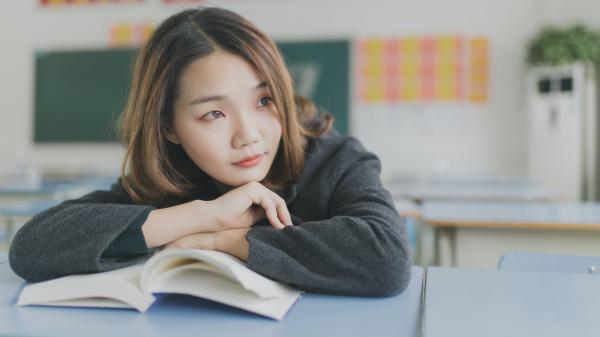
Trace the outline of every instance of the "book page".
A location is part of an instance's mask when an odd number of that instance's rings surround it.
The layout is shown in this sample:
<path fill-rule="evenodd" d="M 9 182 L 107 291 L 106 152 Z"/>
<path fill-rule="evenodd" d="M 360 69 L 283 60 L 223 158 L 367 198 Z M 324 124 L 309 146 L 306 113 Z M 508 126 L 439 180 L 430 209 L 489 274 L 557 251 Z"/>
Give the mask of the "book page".
<path fill-rule="evenodd" d="M 29 284 L 25 286 L 20 295 L 17 304 L 18 306 L 27 305 L 72 306 L 93 307 L 134 308 L 142 312 L 146 311 L 153 301 L 155 297 L 143 293 L 139 285 L 139 281 L 142 269 L 141 265 L 100 273 L 77 275 L 73 275 L 47 281 Z"/>
<path fill-rule="evenodd" d="M 141 282 L 143 291 L 147 292 L 148 287 L 153 278 L 167 270 L 176 268 L 179 266 L 195 262 L 204 262 L 205 270 L 209 268 L 227 278 L 238 283 L 245 289 L 253 292 L 259 297 L 264 298 L 285 296 L 290 291 L 290 287 L 282 283 L 274 281 L 259 274 L 247 268 L 245 263 L 238 259 L 230 255 L 224 253 L 213 251 L 189 249 L 171 249 L 160 252 L 147 261 L 142 274 Z M 196 268 L 200 268 L 201 264 L 195 264 Z"/>
<path fill-rule="evenodd" d="M 301 292 L 291 289 L 277 297 L 262 298 L 253 292 L 243 288 L 239 283 L 209 269 L 201 262 L 178 266 L 163 273 L 151 281 L 148 290 L 153 293 L 172 293 L 190 295 L 207 299 L 222 303 L 279 320 L 283 319 L 288 310 L 301 297 Z"/>
<path fill-rule="evenodd" d="M 247 268 L 245 263 L 232 256 L 220 252 L 188 249 L 170 249 L 159 253 L 147 261 L 142 273 L 141 282 L 143 291 L 147 293 L 172 293 L 192 295 L 223 303 L 279 320 L 283 318 L 292 305 L 298 300 L 302 293 L 284 284 L 269 279 Z"/>

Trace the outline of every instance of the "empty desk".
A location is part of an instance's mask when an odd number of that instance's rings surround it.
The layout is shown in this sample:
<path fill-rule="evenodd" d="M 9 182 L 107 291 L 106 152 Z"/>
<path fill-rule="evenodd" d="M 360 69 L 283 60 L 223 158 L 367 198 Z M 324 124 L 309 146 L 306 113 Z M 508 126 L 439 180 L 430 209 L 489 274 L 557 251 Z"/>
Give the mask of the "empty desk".
<path fill-rule="evenodd" d="M 454 202 L 426 202 L 422 207 L 422 221 L 433 227 L 435 239 L 435 249 L 438 262 L 444 262 L 444 257 L 449 257 L 450 263 L 455 266 L 496 268 L 497 263 L 503 254 L 510 251 L 521 251 L 570 254 L 600 256 L 600 203 L 520 203 Z M 449 241 L 449 248 L 442 250 L 442 240 Z"/>
<path fill-rule="evenodd" d="M 600 277 L 592 275 L 534 272 L 437 268 L 428 268 L 427 273 L 423 321 L 425 337 L 493 337 L 570 336 L 585 337 L 598 336 L 598 317 L 600 317 Z"/>
<path fill-rule="evenodd" d="M 432 182 L 426 183 L 417 182 L 415 183 L 388 184 L 387 187 L 395 198 L 407 198 L 419 203 L 427 201 L 528 201 L 551 201 L 557 197 L 552 191 L 536 187 L 528 183 L 519 184 L 519 183 L 504 184 L 484 183 L 436 183 Z"/>
<path fill-rule="evenodd" d="M 400 198 L 396 198 L 394 201 L 394 205 L 401 216 L 404 217 L 407 230 L 408 237 L 411 247 L 413 259 L 413 263 L 417 264 L 421 264 L 422 246 L 421 242 L 422 232 L 422 227 L 420 223 L 420 217 L 421 215 L 419 207 L 416 203 L 408 199 Z"/>
<path fill-rule="evenodd" d="M 0 250 L 5 250 L 8 246 L 8 244 L 17 229 L 17 224 L 22 224 L 38 213 L 59 204 L 59 201 L 49 200 L 32 200 L 30 201 L 25 201 L 4 203 L 0 203 Z"/>

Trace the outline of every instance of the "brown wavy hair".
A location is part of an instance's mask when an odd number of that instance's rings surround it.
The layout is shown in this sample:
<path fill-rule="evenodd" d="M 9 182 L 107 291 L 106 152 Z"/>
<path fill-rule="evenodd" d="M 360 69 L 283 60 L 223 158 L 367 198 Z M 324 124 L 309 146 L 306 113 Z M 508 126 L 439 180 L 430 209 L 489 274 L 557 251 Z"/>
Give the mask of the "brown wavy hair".
<path fill-rule="evenodd" d="M 121 118 L 119 128 L 120 136 L 127 149 L 122 167 L 122 185 L 135 202 L 157 204 L 169 197 L 190 197 L 199 189 L 204 188 L 209 177 L 194 164 L 179 145 L 169 142 L 165 136 L 173 130 L 174 103 L 179 91 L 178 78 L 187 65 L 200 58 L 220 50 L 240 56 L 252 65 L 268 84 L 274 104 L 279 114 L 282 127 L 282 136 L 278 152 L 268 174 L 262 183 L 275 191 L 298 180 L 303 171 L 306 138 L 322 135 L 331 129 L 334 120 L 330 115 L 320 116 L 314 103 L 309 99 L 295 94 L 291 77 L 280 52 L 274 42 L 253 24 L 239 15 L 227 9 L 202 7 L 197 9 L 190 9 L 174 14 L 161 23 L 137 55 L 133 71 L 131 88 L 126 106 Z"/>

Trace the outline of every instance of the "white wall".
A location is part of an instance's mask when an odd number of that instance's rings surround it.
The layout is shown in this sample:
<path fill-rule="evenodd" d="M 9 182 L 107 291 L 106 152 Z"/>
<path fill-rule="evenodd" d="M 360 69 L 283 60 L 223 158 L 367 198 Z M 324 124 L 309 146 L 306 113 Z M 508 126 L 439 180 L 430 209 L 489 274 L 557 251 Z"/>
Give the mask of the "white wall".
<path fill-rule="evenodd" d="M 368 107 L 353 102 L 351 131 L 383 159 L 385 173 L 414 170 L 433 172 L 521 175 L 526 173 L 526 123 L 523 73 L 526 41 L 545 23 L 554 22 L 563 24 L 583 19 L 592 25 L 600 20 L 594 17 L 600 8 L 600 4 L 590 0 L 563 1 L 557 0 L 496 0 L 492 1 L 462 0 L 447 1 L 439 0 L 410 1 L 406 0 L 230 0 L 208 2 L 232 9 L 247 17 L 277 40 L 343 38 L 439 34 L 480 35 L 489 37 L 491 44 L 491 76 L 489 101 L 486 105 L 458 104 L 420 104 Z M 33 51 L 37 49 L 100 47 L 108 45 L 108 31 L 112 24 L 123 22 L 159 22 L 182 7 L 164 7 L 159 0 L 146 0 L 144 4 L 79 6 L 56 9 L 40 9 L 36 0 L 10 1 L 10 10 L 0 10 L 0 96 L 0 175 L 14 169 L 17 153 L 26 152 L 32 162 L 46 170 L 75 171 L 86 170 L 118 172 L 123 151 L 119 145 L 32 145 Z"/>

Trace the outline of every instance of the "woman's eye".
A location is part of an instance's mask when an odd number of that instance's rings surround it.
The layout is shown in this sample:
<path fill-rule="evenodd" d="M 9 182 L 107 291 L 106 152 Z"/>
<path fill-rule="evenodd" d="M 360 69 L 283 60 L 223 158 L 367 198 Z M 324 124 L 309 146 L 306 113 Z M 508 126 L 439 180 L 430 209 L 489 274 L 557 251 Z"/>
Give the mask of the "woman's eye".
<path fill-rule="evenodd" d="M 265 96 L 260 99 L 260 102 L 261 106 L 265 106 L 270 104 L 272 100 L 271 97 Z"/>
<path fill-rule="evenodd" d="M 207 120 L 213 120 L 221 118 L 226 116 L 221 112 L 216 110 L 215 111 L 211 111 L 205 114 L 202 118 L 202 119 Z"/>

